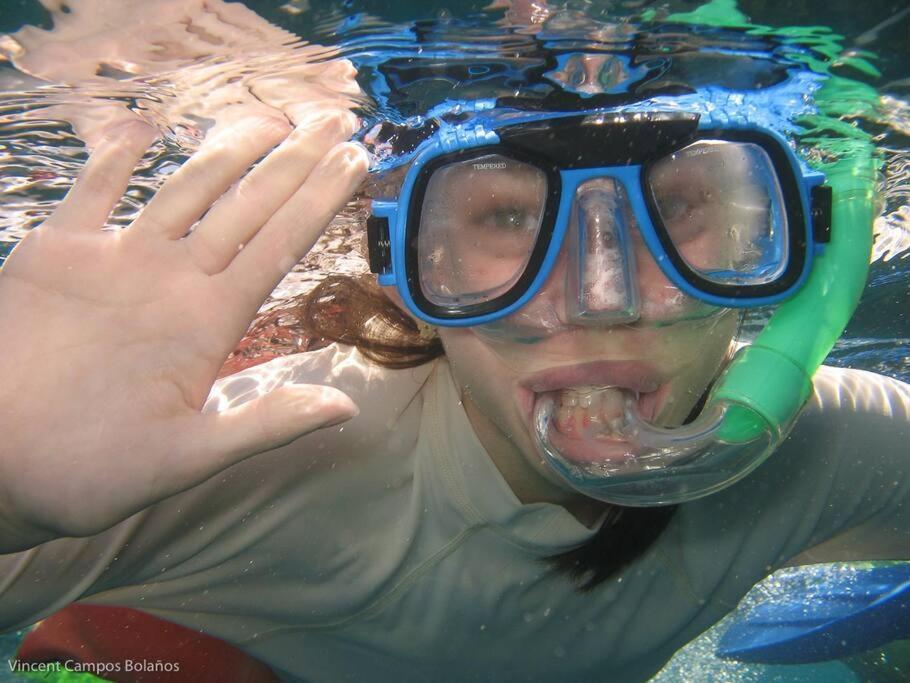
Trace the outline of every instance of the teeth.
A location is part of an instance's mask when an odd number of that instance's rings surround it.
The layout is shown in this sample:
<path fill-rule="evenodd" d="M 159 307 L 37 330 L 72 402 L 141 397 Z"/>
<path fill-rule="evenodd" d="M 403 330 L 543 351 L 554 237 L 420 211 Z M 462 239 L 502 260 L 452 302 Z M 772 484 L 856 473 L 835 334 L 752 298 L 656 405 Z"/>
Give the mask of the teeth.
<path fill-rule="evenodd" d="M 593 386 L 581 386 L 561 390 L 557 397 L 556 426 L 561 432 L 579 437 L 589 437 L 619 432 L 624 423 L 624 413 L 626 397 L 636 397 L 630 390 L 615 387 Z"/>

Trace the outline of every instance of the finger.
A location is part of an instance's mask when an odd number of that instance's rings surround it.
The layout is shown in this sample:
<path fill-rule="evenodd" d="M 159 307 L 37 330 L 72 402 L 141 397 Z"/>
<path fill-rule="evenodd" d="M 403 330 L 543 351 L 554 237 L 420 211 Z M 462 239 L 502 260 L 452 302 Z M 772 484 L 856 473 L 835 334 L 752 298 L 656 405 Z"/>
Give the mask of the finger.
<path fill-rule="evenodd" d="M 352 95 L 363 94 L 356 79 L 358 71 L 351 61 L 347 59 L 339 59 L 332 62 L 323 63 L 325 67 L 316 77 L 319 83 L 330 91 Z"/>
<path fill-rule="evenodd" d="M 247 305 L 258 306 L 288 272 L 304 257 L 332 219 L 343 207 L 365 177 L 369 164 L 369 160 L 366 150 L 356 143 L 342 143 L 334 147 L 311 173 L 304 185 L 278 210 L 256 235 L 237 255 L 223 274 L 231 282 L 242 283 L 242 287 L 236 287 L 232 295 L 243 298 Z"/>
<path fill-rule="evenodd" d="M 259 79 L 252 85 L 251 91 L 256 97 L 278 109 L 296 124 L 304 121 L 310 117 L 319 115 L 328 110 L 343 109 L 350 110 L 362 105 L 347 90 L 352 89 L 328 86 L 320 81 L 309 81 L 301 82 L 300 78 L 294 80 L 290 74 L 283 74 L 273 78 Z M 359 89 L 353 89 L 354 93 L 360 93 Z"/>
<path fill-rule="evenodd" d="M 187 248 L 197 266 L 206 273 L 212 274 L 221 272 L 237 254 L 239 249 L 250 240 L 278 209 L 288 201 L 318 163 L 335 144 L 350 137 L 356 126 L 356 117 L 348 111 L 331 111 L 310 119 L 297 127 L 291 135 L 216 203 L 187 239 Z"/>
<path fill-rule="evenodd" d="M 177 429 L 172 443 L 181 444 L 173 451 L 174 463 L 168 463 L 166 470 L 170 481 L 164 484 L 175 490 L 181 490 L 205 480 L 221 470 L 254 454 L 285 445 L 297 438 L 318 429 L 336 425 L 357 415 L 359 411 L 355 403 L 343 392 L 327 386 L 286 384 L 264 395 L 223 412 L 201 413 L 190 418 L 181 429 Z"/>
<path fill-rule="evenodd" d="M 282 111 L 295 125 L 319 115 L 327 109 L 338 109 L 351 110 L 360 105 L 350 97 L 334 95 L 327 96 L 323 93 L 314 93 L 312 99 L 288 102 L 281 105 Z"/>
<path fill-rule="evenodd" d="M 137 164 L 156 136 L 156 128 L 139 121 L 133 121 L 119 126 L 102 137 L 75 183 L 49 220 L 48 225 L 63 227 L 68 230 L 97 230 L 104 226 L 112 210 L 123 196 Z"/>
<path fill-rule="evenodd" d="M 170 178 L 164 184 L 145 208 L 133 226 L 134 234 L 154 235 L 171 239 L 182 238 L 192 225 L 252 164 L 288 134 L 289 127 L 285 119 L 263 118 L 245 119 L 217 134 L 203 145 L 201 149 Z"/>

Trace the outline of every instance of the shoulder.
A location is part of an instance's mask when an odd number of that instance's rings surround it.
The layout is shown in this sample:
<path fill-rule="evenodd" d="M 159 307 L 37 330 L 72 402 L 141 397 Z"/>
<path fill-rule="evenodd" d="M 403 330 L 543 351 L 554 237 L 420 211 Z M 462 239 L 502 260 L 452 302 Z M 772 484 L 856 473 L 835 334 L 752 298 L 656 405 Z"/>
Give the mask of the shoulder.
<path fill-rule="evenodd" d="M 702 596 L 721 596 L 727 609 L 733 606 L 746 589 L 795 555 L 849 530 L 872 522 L 906 530 L 910 496 L 910 384 L 865 371 L 824 367 L 814 377 L 815 390 L 789 436 L 763 464 L 737 484 L 710 496 L 681 506 L 674 521 L 675 532 L 667 535 L 667 542 L 675 538 L 673 551 Z"/>
<path fill-rule="evenodd" d="M 771 461 L 796 458 L 801 464 L 800 470 L 830 480 L 835 490 L 856 490 L 861 483 L 871 486 L 880 479 L 906 479 L 907 459 L 910 448 L 910 385 L 899 380 L 867 371 L 822 366 L 813 379 L 814 391 L 788 438 Z"/>
<path fill-rule="evenodd" d="M 866 371 L 822 366 L 813 378 L 814 391 L 788 437 L 764 463 L 738 487 L 743 500 L 754 500 L 766 509 L 785 510 L 804 532 L 803 547 L 814 544 L 883 513 L 891 513 L 906 500 L 910 479 L 910 470 L 907 466 L 910 440 L 910 385 L 889 377 Z"/>
<path fill-rule="evenodd" d="M 879 374 L 862 370 L 822 366 L 813 378 L 814 392 L 806 407 L 805 415 L 820 414 L 832 415 L 836 413 L 842 416 L 849 413 L 861 414 L 870 413 L 905 421 L 910 420 L 910 384 Z"/>

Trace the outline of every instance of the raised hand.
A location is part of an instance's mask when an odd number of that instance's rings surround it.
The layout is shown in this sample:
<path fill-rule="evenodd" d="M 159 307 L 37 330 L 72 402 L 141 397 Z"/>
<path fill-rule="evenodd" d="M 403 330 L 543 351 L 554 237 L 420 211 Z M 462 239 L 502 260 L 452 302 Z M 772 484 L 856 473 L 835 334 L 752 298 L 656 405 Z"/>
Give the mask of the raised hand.
<path fill-rule="evenodd" d="M 134 167 L 154 137 L 154 130 L 140 123 L 128 123 L 111 132 L 98 144 L 80 177 L 53 215 L 18 244 L 0 272 L 0 539 L 0 552 L 19 550 L 59 536 L 95 534 L 147 506 L 197 484 L 250 455 L 285 444 L 307 432 L 348 419 L 357 409 L 347 395 L 325 386 L 286 386 L 225 413 L 200 413 L 218 371 L 270 291 L 307 252 L 360 183 L 369 164 L 364 149 L 346 141 L 357 120 L 348 112 L 333 110 L 305 120 L 292 131 L 282 118 L 247 119 L 220 130 L 165 184 L 126 231 L 101 229 L 129 182 Z M 273 151 L 244 176 L 252 164 L 274 147 Z"/>

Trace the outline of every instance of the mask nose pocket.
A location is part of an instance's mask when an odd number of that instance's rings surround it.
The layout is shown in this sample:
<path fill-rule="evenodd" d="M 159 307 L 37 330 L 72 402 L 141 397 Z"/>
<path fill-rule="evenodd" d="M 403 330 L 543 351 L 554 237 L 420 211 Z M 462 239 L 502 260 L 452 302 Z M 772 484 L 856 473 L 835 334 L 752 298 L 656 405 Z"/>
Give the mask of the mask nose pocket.
<path fill-rule="evenodd" d="M 634 220 L 625 190 L 621 183 L 611 178 L 597 178 L 583 183 L 577 188 L 570 221 L 568 237 L 568 261 L 566 289 L 568 314 L 574 323 L 596 325 L 634 322 L 640 315 L 640 300 L 635 269 L 635 255 L 631 231 Z"/>

